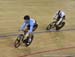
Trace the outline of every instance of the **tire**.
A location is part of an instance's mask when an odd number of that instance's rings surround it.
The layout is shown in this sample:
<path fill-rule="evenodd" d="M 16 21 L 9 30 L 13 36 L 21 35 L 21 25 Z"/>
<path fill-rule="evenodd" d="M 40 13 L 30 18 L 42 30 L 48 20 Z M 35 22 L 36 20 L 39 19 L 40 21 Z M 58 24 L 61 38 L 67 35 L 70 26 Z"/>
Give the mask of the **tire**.
<path fill-rule="evenodd" d="M 64 28 L 65 22 L 62 22 L 61 26 L 60 27 L 58 26 L 57 25 L 56 30 L 60 30 L 63 26 Z"/>
<path fill-rule="evenodd" d="M 50 30 L 51 28 L 51 24 L 49 24 L 46 29 L 46 30 Z"/>
<path fill-rule="evenodd" d="M 29 39 L 31 38 L 29 36 L 28 36 L 25 41 L 25 44 L 27 48 L 32 42 L 34 37 L 32 34 L 31 39 L 31 43 L 30 41 L 29 44 L 27 44 Z"/>
<path fill-rule="evenodd" d="M 21 45 L 21 42 L 24 37 L 24 35 L 22 34 L 20 34 L 15 41 L 14 45 L 16 49 L 17 48 Z"/>
<path fill-rule="evenodd" d="M 18 48 L 20 45 L 20 40 L 16 39 L 14 44 L 15 48 Z"/>
<path fill-rule="evenodd" d="M 46 30 L 49 30 L 55 27 L 55 23 L 57 23 L 55 21 L 53 22 L 46 27 Z"/>

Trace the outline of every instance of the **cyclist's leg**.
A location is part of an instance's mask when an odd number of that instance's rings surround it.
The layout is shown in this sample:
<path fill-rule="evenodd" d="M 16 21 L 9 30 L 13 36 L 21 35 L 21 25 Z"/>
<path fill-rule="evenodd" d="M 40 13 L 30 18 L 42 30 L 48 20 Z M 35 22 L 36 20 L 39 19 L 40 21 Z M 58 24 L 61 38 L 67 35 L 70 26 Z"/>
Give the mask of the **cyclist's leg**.
<path fill-rule="evenodd" d="M 63 20 L 61 17 L 57 22 L 56 24 L 57 26 L 60 25 L 60 24 Z"/>
<path fill-rule="evenodd" d="M 27 33 L 30 28 L 30 24 L 29 26 L 28 24 L 24 31 L 24 35 L 26 36 L 26 32 Z M 28 38 L 27 37 L 25 37 L 23 41 L 23 43 L 27 44 L 26 43 L 28 42 Z"/>
<path fill-rule="evenodd" d="M 24 30 L 24 35 L 26 35 L 26 33 L 27 33 L 29 29 L 28 30 L 28 26 L 26 26 Z"/>
<path fill-rule="evenodd" d="M 30 45 L 33 39 L 32 35 L 33 36 L 33 34 L 31 35 L 28 35 L 30 36 L 26 38 L 25 41 L 25 45 L 28 46 Z M 39 24 L 34 24 L 33 28 L 33 32 L 34 31 L 37 29 L 38 25 Z M 27 26 L 28 30 L 30 29 L 30 25 Z"/>
<path fill-rule="evenodd" d="M 28 43 L 32 41 L 33 39 L 32 40 L 33 34 L 33 33 L 29 35 L 30 37 L 28 39 Z M 36 22 L 33 27 L 33 31 L 35 31 L 37 29 L 38 25 Z"/>
<path fill-rule="evenodd" d="M 33 27 L 33 31 L 34 31 L 38 28 L 38 24 L 36 22 Z"/>
<path fill-rule="evenodd" d="M 35 31 L 37 29 L 38 25 L 36 22 L 33 27 L 33 31 Z M 27 28 L 27 33 L 29 29 L 30 31 L 30 25 L 28 25 Z"/>

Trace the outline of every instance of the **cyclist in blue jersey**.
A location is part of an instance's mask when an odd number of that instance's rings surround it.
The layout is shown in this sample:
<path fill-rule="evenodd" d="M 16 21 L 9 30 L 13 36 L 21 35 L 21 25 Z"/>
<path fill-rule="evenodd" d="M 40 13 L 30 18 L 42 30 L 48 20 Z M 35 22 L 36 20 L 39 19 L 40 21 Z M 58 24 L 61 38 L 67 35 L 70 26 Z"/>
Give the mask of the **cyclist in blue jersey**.
<path fill-rule="evenodd" d="M 27 16 L 24 16 L 24 22 L 21 27 L 20 30 L 24 32 L 24 34 L 30 35 L 31 36 L 36 29 L 37 29 L 38 25 L 36 21 L 36 19 L 35 21 L 32 17 L 31 19 L 29 15 L 25 15 Z M 27 40 L 30 42 L 31 40 L 31 38 Z"/>

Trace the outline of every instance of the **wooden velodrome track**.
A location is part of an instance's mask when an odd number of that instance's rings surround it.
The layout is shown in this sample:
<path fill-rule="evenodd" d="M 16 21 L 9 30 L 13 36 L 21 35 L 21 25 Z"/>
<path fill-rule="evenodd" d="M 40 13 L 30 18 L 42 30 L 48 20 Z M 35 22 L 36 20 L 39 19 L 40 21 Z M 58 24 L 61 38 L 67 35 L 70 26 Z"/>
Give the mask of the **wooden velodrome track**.
<path fill-rule="evenodd" d="M 0 0 L 0 57 L 75 57 L 75 1 L 73 0 Z M 18 30 L 23 22 L 23 16 L 29 14 L 32 18 L 36 19 L 39 25 L 38 29 L 35 31 L 40 33 L 35 33 L 34 35 L 34 39 L 31 45 L 28 47 L 27 48 L 23 45 L 18 48 L 14 48 L 14 42 L 17 36 L 14 34 L 18 34 Z M 53 21 L 52 18 L 56 11 L 60 10 L 58 9 L 62 9 L 66 14 L 66 25 L 61 30 L 63 31 L 57 32 L 45 32 L 45 29 L 48 24 Z"/>

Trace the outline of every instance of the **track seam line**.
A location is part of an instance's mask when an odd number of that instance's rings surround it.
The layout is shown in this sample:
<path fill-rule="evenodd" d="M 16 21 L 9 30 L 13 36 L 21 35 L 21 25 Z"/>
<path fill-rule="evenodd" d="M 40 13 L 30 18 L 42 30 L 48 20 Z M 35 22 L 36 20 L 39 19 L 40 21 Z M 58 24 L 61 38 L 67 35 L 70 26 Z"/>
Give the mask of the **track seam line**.
<path fill-rule="evenodd" d="M 74 49 L 75 47 L 75 46 L 73 47 L 67 47 L 56 49 L 43 51 L 33 53 L 21 56 L 18 57 L 25 57 L 35 55 L 48 52 L 52 52 L 64 50 L 70 49 Z"/>
<path fill-rule="evenodd" d="M 69 31 L 75 31 L 75 27 L 74 29 L 66 29 L 58 31 L 51 31 L 43 30 L 45 31 L 34 32 L 34 34 L 37 34 L 49 32 L 58 32 Z M 18 34 L 17 32 L 16 34 L 12 34 L 4 35 L 0 35 L 0 38 L 4 38 L 12 36 L 17 36 Z"/>

